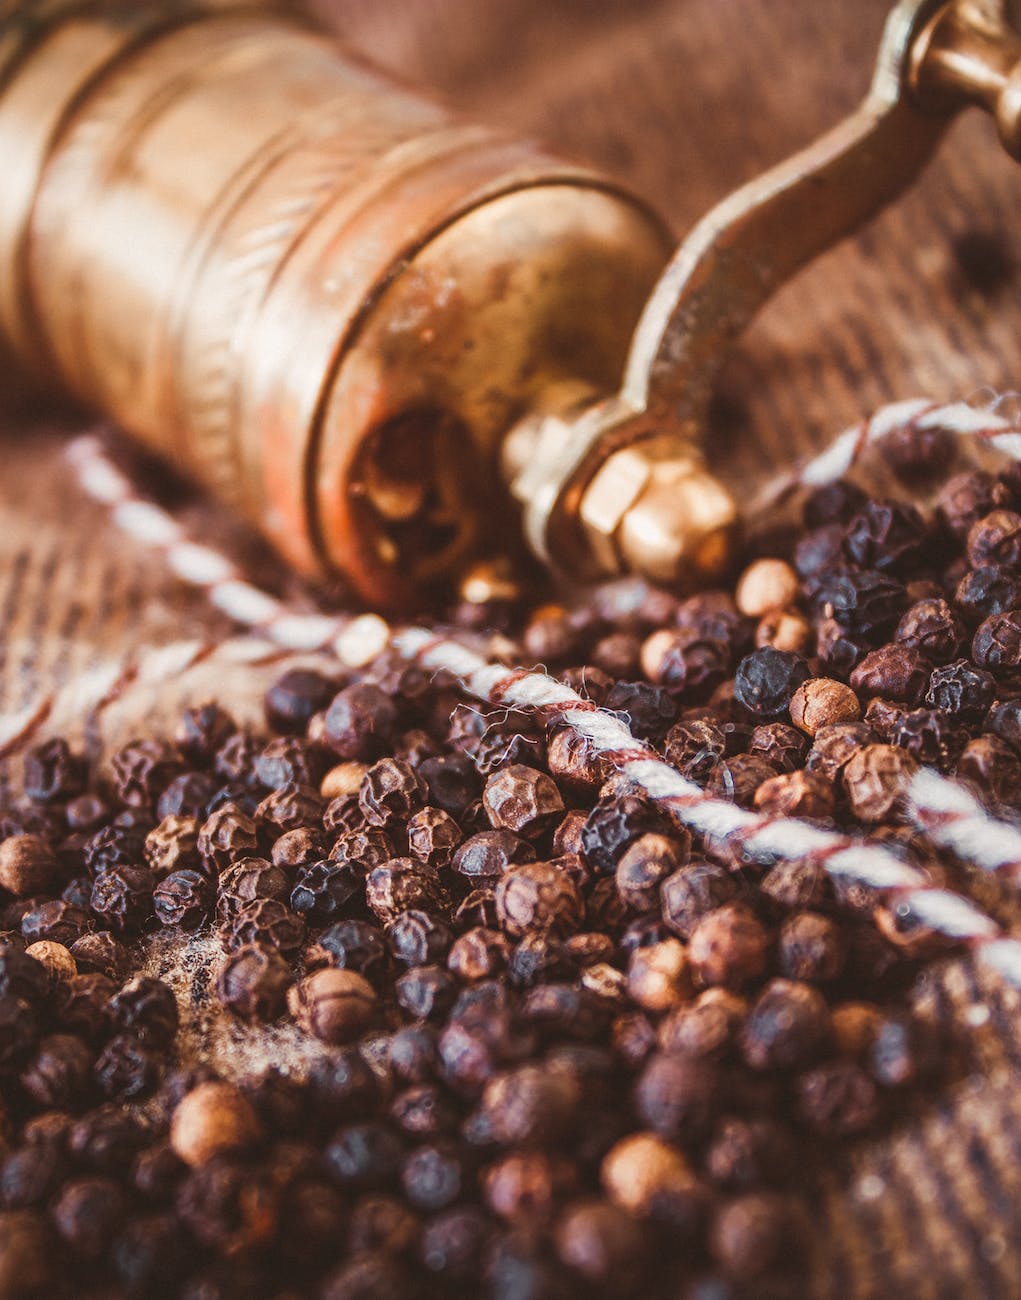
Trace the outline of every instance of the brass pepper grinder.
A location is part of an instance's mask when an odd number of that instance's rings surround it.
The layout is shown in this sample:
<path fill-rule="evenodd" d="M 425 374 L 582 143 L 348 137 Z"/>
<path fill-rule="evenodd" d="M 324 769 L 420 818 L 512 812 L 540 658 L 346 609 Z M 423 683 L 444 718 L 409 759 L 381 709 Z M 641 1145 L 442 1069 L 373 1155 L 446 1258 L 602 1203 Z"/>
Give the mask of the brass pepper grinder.
<path fill-rule="evenodd" d="M 730 494 L 707 472 L 699 447 L 712 387 L 728 345 L 783 279 L 893 198 L 921 169 L 957 108 L 975 101 L 993 112 L 1008 151 L 1021 154 L 1021 47 L 1007 25 L 1003 0 L 903 0 L 889 19 L 871 92 L 857 113 L 810 148 L 731 197 L 703 220 L 672 258 L 666 227 L 614 183 L 499 133 L 465 125 L 351 58 L 293 6 L 225 0 L 0 0 L 0 345 L 35 382 L 67 390 L 173 461 L 259 527 L 306 574 L 342 573 L 369 603 L 392 608 L 419 603 L 432 584 L 451 577 L 478 551 L 522 531 L 535 554 L 576 580 L 637 570 L 662 583 L 697 585 L 725 567 L 737 516 Z"/>

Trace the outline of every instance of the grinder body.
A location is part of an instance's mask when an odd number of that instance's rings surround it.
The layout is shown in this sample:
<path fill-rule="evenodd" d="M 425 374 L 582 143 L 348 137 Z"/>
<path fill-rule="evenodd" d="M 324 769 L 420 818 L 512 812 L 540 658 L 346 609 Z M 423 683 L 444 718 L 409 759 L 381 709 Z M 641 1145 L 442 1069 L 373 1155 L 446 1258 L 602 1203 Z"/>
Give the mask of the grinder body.
<path fill-rule="evenodd" d="M 420 602 L 432 583 L 453 575 L 477 548 L 499 544 L 516 533 L 515 508 L 500 478 L 500 443 L 509 427 L 564 383 L 597 395 L 617 388 L 634 327 L 672 245 L 658 218 L 610 182 L 498 132 L 467 125 L 351 58 L 331 36 L 293 12 L 252 3 L 45 3 L 0 7 L 0 348 L 25 375 L 72 394 L 160 453 L 261 529 L 292 564 L 308 575 L 342 574 L 367 601 L 391 609 Z"/>

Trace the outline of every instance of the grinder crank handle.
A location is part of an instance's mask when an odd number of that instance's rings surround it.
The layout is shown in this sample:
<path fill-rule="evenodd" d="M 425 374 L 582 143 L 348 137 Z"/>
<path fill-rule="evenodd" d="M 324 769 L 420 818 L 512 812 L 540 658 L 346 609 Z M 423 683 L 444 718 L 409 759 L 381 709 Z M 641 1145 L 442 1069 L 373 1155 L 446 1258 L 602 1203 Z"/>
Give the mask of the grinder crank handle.
<path fill-rule="evenodd" d="M 589 555 L 592 573 L 637 570 L 671 584 L 711 576 L 721 563 L 726 536 L 736 519 L 736 509 L 701 467 L 696 446 L 704 434 L 711 394 L 730 347 L 766 300 L 798 269 L 866 221 L 910 185 L 928 161 L 957 110 L 973 103 L 994 114 L 1005 149 L 1021 159 L 1021 41 L 1008 25 L 1005 0 L 902 0 L 887 20 L 870 92 L 856 112 L 813 144 L 728 197 L 696 226 L 664 271 L 635 330 L 621 391 L 610 399 L 535 419 L 507 444 L 523 467 L 513 488 L 523 505 L 526 531 L 533 547 L 553 562 L 567 554 L 575 572 Z M 536 439 L 557 444 L 561 456 L 559 481 L 530 482 L 525 447 Z M 677 455 L 681 438 L 693 449 L 689 455 Z"/>

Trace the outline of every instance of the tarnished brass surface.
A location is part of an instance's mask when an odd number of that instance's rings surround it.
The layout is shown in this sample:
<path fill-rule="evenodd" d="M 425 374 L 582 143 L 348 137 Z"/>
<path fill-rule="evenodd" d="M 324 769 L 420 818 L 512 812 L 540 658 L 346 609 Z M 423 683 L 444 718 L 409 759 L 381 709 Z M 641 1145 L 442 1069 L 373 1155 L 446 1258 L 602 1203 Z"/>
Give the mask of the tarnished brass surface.
<path fill-rule="evenodd" d="M 34 6 L 16 5 L 3 29 L 7 86 L 0 100 L 0 332 L 28 370 L 61 385 L 173 460 L 254 521 L 306 573 L 340 569 L 370 602 L 393 606 L 423 599 L 432 579 L 453 576 L 458 562 L 515 532 L 509 500 L 499 486 L 498 442 L 544 385 L 567 373 L 609 392 L 619 383 L 631 331 L 670 247 L 667 229 L 638 202 L 586 170 L 558 162 L 533 145 L 454 121 L 445 111 L 343 55 L 329 36 L 265 4 L 64 4 L 48 28 Z"/>
<path fill-rule="evenodd" d="M 958 108 L 979 103 L 995 116 L 1006 149 L 1021 154 L 1021 43 L 1007 28 L 1004 0 L 904 0 L 891 12 L 870 93 L 857 113 L 800 154 L 734 194 L 701 222 L 668 262 L 668 235 L 643 205 L 596 175 L 553 159 L 534 146 L 465 124 L 350 58 L 296 9 L 252 0 L 0 0 L 0 366 L 12 350 L 25 372 L 72 392 L 175 461 L 257 525 L 305 573 L 340 572 L 373 604 L 411 605 L 479 554 L 513 546 L 518 517 L 531 550 L 575 578 L 635 570 L 680 587 L 716 577 L 727 563 L 739 512 L 699 451 L 711 392 L 729 346 L 766 298 L 810 258 L 858 226 L 912 182 Z"/>

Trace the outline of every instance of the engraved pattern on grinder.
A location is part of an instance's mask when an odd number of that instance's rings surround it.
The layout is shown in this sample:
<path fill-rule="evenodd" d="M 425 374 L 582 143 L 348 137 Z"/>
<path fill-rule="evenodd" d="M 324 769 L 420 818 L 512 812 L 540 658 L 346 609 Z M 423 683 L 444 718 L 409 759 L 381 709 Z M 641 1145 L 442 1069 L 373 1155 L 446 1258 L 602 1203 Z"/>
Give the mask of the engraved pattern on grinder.
<path fill-rule="evenodd" d="M 181 361 L 177 390 L 181 421 L 194 445 L 202 450 L 206 475 L 215 491 L 238 503 L 244 494 L 243 476 L 239 476 L 238 390 L 244 358 L 244 340 L 261 305 L 294 246 L 338 195 L 372 173 L 385 153 L 419 128 L 367 121 L 356 134 L 341 105 L 336 111 L 345 128 L 334 140 L 300 144 L 290 131 L 263 179 L 256 183 L 219 231 L 215 252 L 208 257 L 187 296 L 189 317 L 179 336 Z"/>
<path fill-rule="evenodd" d="M 74 119 L 47 168 L 33 220 L 28 272 L 33 297 L 48 343 L 80 395 L 100 404 L 122 404 L 126 397 L 134 409 L 157 409 L 157 385 L 165 370 L 161 357 L 165 338 L 160 315 L 149 321 L 145 339 L 123 329 L 122 315 L 98 311 L 93 304 L 96 295 L 107 290 L 97 273 L 88 234 L 76 218 L 83 210 L 99 214 L 108 205 L 118 170 L 131 160 L 131 148 L 174 97 L 179 96 L 228 50 L 260 35 L 261 23 L 234 19 L 222 26 L 214 22 L 182 30 L 156 48 L 142 50 L 107 78 Z M 174 429 L 164 428 L 161 439 L 162 450 L 174 454 Z M 154 86 L 151 67 L 160 53 L 168 62 Z M 158 270 L 157 259 L 149 259 L 146 270 Z M 63 256 L 52 256 L 57 247 Z"/>

